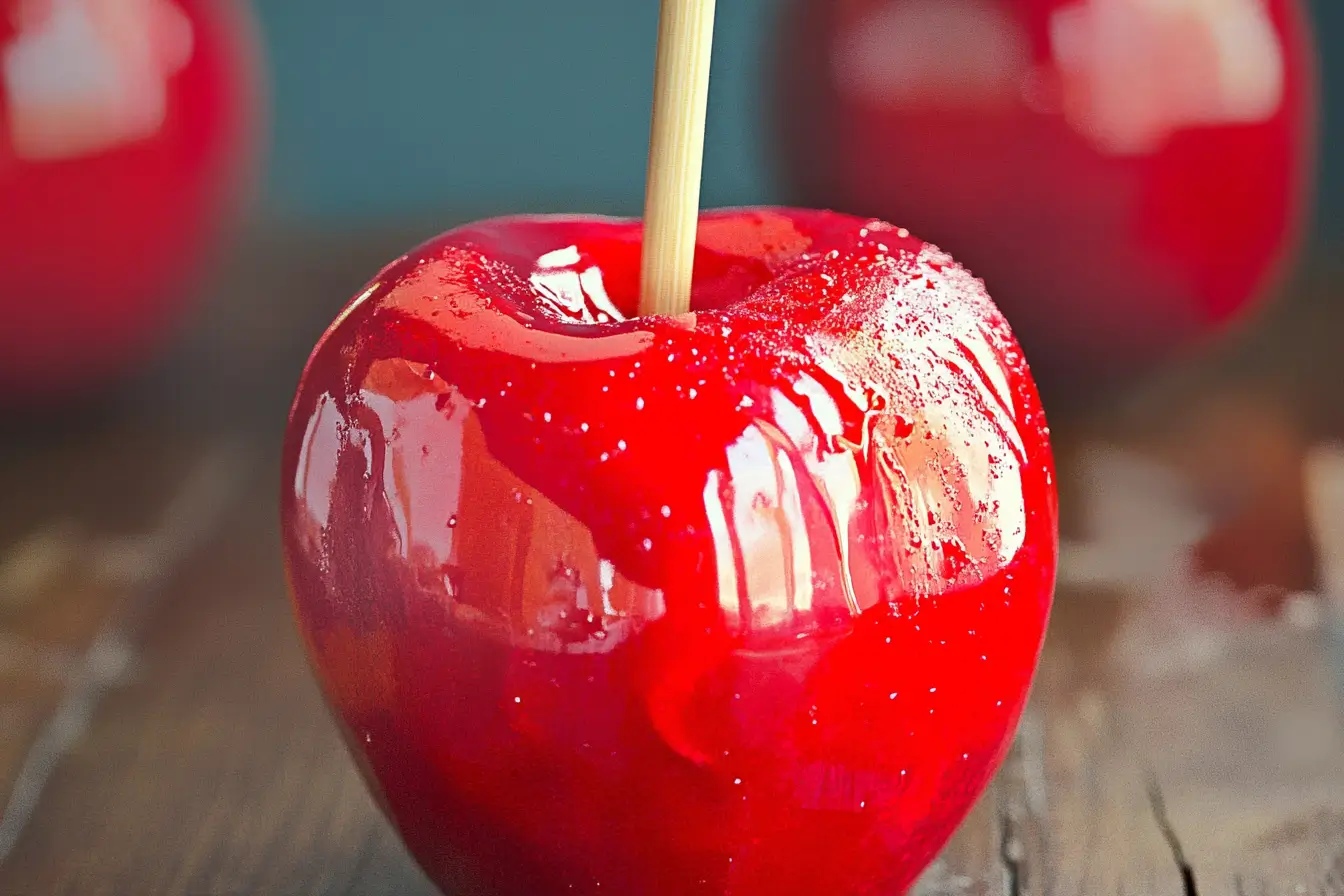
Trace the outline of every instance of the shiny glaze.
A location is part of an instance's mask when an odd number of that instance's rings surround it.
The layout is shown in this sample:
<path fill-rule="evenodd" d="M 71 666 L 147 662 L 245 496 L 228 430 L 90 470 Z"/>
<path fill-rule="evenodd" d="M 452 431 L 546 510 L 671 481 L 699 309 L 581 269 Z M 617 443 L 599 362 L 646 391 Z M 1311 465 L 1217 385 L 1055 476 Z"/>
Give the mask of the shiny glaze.
<path fill-rule="evenodd" d="M 1316 150 L 1315 58 L 1305 11 L 1298 0 L 955 0 L 793 0 L 785 16 L 772 88 L 784 173 L 798 202 L 897 219 L 946 247 L 986 282 L 1028 354 L 1047 401 L 1090 399 L 1215 334 L 1271 294 L 1308 216 Z M 1096 138 L 1102 114 L 1145 113 L 1145 106 L 1184 89 L 1172 68 L 1202 56 L 1200 19 L 1245 13 L 1247 6 L 1262 7 L 1281 63 L 1281 91 L 1273 110 L 1238 121 L 1177 122 L 1148 141 L 1120 147 Z M 893 75 L 889 89 L 909 95 L 883 100 L 879 91 L 855 90 L 840 74 L 846 49 L 877 16 L 906 16 L 886 44 L 885 59 L 911 58 L 911 71 Z M 1063 54 L 1058 34 L 1068 19 L 1088 9 L 1113 15 L 1102 41 Z M 1119 62 L 1133 74 L 1096 98 L 1097 114 L 1088 113 L 1086 84 L 1074 71 Z M 1173 27 L 1160 35 L 1129 27 L 1139 9 Z M 1233 52 L 1223 71 L 1251 72 L 1254 52 Z M 964 62 L 993 56 L 999 69 Z M 1245 35 L 1247 28 L 1228 25 L 1224 33 Z M 913 26 L 927 19 L 929 34 Z"/>
<path fill-rule="evenodd" d="M 593 218 L 518 218 L 481 222 L 440 236 L 387 267 L 341 315 L 313 353 L 293 406 L 284 458 L 282 506 L 286 557 L 303 636 L 370 783 L 422 865 L 444 889 L 486 893 L 892 893 L 905 889 L 953 831 L 1000 761 L 1022 708 L 1044 631 L 1057 561 L 1057 508 L 1047 430 L 1025 362 L 982 286 L 939 250 L 887 224 L 820 212 L 751 208 L 702 216 L 691 314 L 631 319 L 639 270 L 639 223 Z"/>
<path fill-rule="evenodd" d="M 164 81 L 166 107 L 162 124 L 151 135 L 61 158 L 27 158 L 15 148 L 11 125 L 11 99 L 4 76 L 0 81 L 0 320 L 0 404 L 36 403 L 99 391 L 144 363 L 182 317 L 195 284 L 240 200 L 254 157 L 259 113 L 258 54 L 249 5 L 237 0 L 157 0 L 184 16 L 190 27 L 190 58 Z M 21 19 L 52 11 L 52 4 L 0 0 L 0 56 L 8 52 L 19 38 Z"/>

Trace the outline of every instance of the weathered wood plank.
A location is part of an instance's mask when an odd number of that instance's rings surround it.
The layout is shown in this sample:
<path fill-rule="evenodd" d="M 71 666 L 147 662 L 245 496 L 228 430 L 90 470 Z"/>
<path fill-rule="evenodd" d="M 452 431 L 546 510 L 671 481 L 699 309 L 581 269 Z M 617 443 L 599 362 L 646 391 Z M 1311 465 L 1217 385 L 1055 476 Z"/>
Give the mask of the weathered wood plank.
<path fill-rule="evenodd" d="M 367 796 L 320 699 L 299 647 L 279 579 L 274 511 L 259 493 L 197 562 L 167 584 L 169 599 L 146 625 L 137 660 L 138 679 L 106 695 L 85 738 L 75 744 L 52 777 L 33 824 L 0 870 L 0 892 L 37 893 L 431 893 Z"/>
<path fill-rule="evenodd" d="M 1263 893 L 1272 896 L 1337 892 L 1344 880 L 1344 721 L 1324 630 L 1271 619 L 1188 632 L 1173 639 L 1170 619 L 1136 598 L 1124 599 L 1125 614 L 1108 613 L 1102 596 L 1064 593 L 1030 707 L 1014 747 L 994 786 L 922 883 L 922 893 L 1123 894 Z M 1006 852 L 997 854 L 986 846 L 1002 835 L 1007 822 Z M 1109 640 L 1090 630 L 1093 623 L 1118 629 Z"/>

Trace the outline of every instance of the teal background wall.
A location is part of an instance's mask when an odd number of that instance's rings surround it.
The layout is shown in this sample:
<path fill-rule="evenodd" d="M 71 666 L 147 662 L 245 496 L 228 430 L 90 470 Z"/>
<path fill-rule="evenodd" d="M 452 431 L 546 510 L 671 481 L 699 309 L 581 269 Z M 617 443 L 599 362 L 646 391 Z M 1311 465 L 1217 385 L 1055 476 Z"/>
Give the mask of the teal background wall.
<path fill-rule="evenodd" d="M 1321 62 L 1324 116 L 1322 134 L 1321 176 L 1318 211 L 1318 224 L 1320 231 L 1333 237 L 1344 236 L 1344 2 L 1340 0 L 1313 0 L 1311 8 L 1317 31 L 1318 54 Z"/>
<path fill-rule="evenodd" d="M 505 209 L 637 211 L 641 200 L 648 135 L 658 0 L 380 0 L 258 0 L 272 77 L 274 127 L 269 192 L 281 213 L 337 217 L 426 214 L 442 208 L 470 211 Z M 719 7 L 706 154 L 705 202 L 718 205 L 768 199 L 760 132 L 760 68 L 774 0 L 721 0 Z"/>
<path fill-rule="evenodd" d="M 279 214 L 339 222 L 378 218 L 559 210 L 636 213 L 641 205 L 658 0 L 256 0 L 271 69 L 274 126 L 268 194 Z M 705 165 L 704 202 L 715 206 L 776 199 L 762 123 L 763 62 L 780 0 L 719 0 Z M 1320 224 L 1327 231 L 1344 233 L 1344 26 L 1343 0 L 1313 0 L 1326 88 Z"/>

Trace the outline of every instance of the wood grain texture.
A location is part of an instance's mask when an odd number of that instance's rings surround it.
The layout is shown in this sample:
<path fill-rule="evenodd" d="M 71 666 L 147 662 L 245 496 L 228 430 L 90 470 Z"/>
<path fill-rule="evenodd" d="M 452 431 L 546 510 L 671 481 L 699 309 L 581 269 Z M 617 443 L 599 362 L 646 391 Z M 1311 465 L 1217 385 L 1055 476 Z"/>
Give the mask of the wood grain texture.
<path fill-rule="evenodd" d="M 1089 596 L 1063 594 L 1031 703 L 1014 746 L 993 786 L 922 884 L 922 893 L 1066 894 L 1125 893 L 1190 896 L 1202 893 L 1312 894 L 1340 892 L 1344 831 L 1344 720 L 1322 628 L 1295 629 L 1280 622 L 1247 623 L 1211 650 L 1207 642 L 1186 652 L 1182 662 L 1157 666 L 1147 661 L 1166 646 L 1153 630 L 1169 622 L 1136 607 L 1122 619 L 1120 636 L 1101 651 L 1078 630 L 1090 625 Z M 997 854 L 990 848 L 996 823 L 1002 848 Z M 1091 645 L 1085 653 L 1071 649 L 1080 642 Z M 1143 650 L 1142 664 L 1127 652 Z"/>
<path fill-rule="evenodd" d="M 313 684 L 295 634 L 278 574 L 278 535 L 267 488 L 255 488 L 207 552 L 168 584 L 173 598 L 143 630 L 135 680 L 105 697 L 85 738 L 70 751 L 47 787 L 39 816 L 0 870 L 0 893 L 162 893 L 432 893 L 369 800 Z"/>
<path fill-rule="evenodd" d="M 191 894 L 428 894 L 432 891 L 366 793 L 311 678 L 291 619 L 279 554 L 273 473 L 283 414 L 308 348 L 343 301 L 411 238 L 391 234 L 362 241 L 259 241 L 220 289 L 231 301 L 210 306 L 179 352 L 123 398 L 75 420 L 34 421 L 0 451 L 0 805 L 63 708 L 80 724 L 68 729 L 13 849 L 0 858 L 0 894 Z M 1097 590 L 1060 593 L 1039 678 L 1018 738 L 999 776 L 918 887 L 919 896 L 1148 896 L 1344 894 L 1344 702 L 1329 615 L 1298 620 L 1241 617 L 1214 604 L 1180 611 L 1180 596 Z M 1317 353 L 1315 360 L 1252 352 L 1220 389 L 1299 381 L 1342 362 L 1320 337 L 1298 344 Z M 1111 425 L 1087 428 L 1085 436 L 1169 449 L 1181 421 L 1152 422 L 1135 405 Z M 1328 389 L 1320 385 L 1293 410 L 1295 424 L 1314 438 L 1335 431 Z M 1341 317 L 1308 303 L 1312 328 Z M 1149 399 L 1148 414 L 1162 417 L 1166 404 Z"/>

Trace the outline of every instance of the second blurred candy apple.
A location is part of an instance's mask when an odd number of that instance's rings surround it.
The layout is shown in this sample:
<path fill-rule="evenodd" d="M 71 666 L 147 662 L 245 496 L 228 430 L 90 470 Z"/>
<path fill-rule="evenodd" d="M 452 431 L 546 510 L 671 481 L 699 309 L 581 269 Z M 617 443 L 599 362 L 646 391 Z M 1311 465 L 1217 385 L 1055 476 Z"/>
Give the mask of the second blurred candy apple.
<path fill-rule="evenodd" d="M 95 388 L 141 364 L 175 322 L 241 186 L 254 134 L 256 56 L 246 4 L 228 0 L 0 0 L 0 317 L 0 384 L 8 401 L 40 400 Z"/>
<path fill-rule="evenodd" d="M 1272 286 L 1302 226 L 1314 152 L 1314 62 L 1308 27 L 1296 0 L 797 0 L 786 18 L 776 83 L 786 174 L 802 202 L 901 220 L 949 250 L 986 280 L 1022 342 L 1048 397 L 1129 376 L 1206 335 L 1256 303 Z"/>

